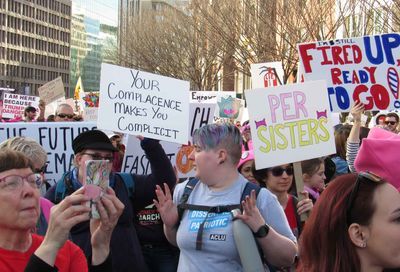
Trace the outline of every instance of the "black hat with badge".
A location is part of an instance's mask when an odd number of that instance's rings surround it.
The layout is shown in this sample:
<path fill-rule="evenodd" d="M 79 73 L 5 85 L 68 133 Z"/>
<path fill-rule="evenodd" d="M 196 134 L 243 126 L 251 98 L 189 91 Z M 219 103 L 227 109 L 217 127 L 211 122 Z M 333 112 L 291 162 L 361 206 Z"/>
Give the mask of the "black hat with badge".
<path fill-rule="evenodd" d="M 99 130 L 90 130 L 81 133 L 73 140 L 72 144 L 72 148 L 74 152 L 74 154 L 76 154 L 86 149 L 101 150 L 114 152 L 118 151 L 113 145 L 107 135 L 103 132 Z"/>

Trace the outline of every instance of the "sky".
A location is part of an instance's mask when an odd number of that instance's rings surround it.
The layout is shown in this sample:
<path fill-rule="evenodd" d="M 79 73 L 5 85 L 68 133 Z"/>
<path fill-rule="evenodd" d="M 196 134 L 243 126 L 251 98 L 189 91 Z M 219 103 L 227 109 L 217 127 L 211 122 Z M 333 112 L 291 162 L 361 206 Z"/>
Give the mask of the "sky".
<path fill-rule="evenodd" d="M 118 0 L 72 0 L 72 14 L 84 14 L 89 17 L 97 19 L 102 23 L 114 26 L 118 26 Z"/>

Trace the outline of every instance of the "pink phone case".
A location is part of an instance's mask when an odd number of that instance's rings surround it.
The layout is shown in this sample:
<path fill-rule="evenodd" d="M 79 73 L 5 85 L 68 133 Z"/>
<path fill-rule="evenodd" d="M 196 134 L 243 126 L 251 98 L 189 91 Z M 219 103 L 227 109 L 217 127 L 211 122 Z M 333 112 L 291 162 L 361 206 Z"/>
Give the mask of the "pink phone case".
<path fill-rule="evenodd" d="M 109 185 L 109 177 L 111 169 L 111 163 L 107 160 L 89 160 L 84 163 L 86 163 L 86 172 L 85 177 L 86 175 L 85 195 L 89 196 L 91 200 L 90 200 L 89 204 L 91 208 L 91 218 L 100 218 L 95 202 L 99 200 L 102 194 L 106 189 Z"/>

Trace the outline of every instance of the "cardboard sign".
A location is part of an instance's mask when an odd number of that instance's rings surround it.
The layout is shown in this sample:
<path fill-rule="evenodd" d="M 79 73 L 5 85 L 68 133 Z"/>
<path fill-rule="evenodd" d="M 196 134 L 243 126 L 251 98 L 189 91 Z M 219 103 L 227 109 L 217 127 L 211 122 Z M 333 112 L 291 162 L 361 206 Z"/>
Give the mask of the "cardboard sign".
<path fill-rule="evenodd" d="M 328 98 L 326 91 L 326 85 L 324 81 L 317 81 L 300 84 L 293 84 L 263 89 L 247 90 L 246 94 L 250 119 L 250 125 L 254 149 L 256 168 L 260 169 L 288 163 L 300 161 L 332 154 L 336 152 L 333 130 L 330 114 Z"/>
<path fill-rule="evenodd" d="M 189 126 L 189 133 L 188 138 L 190 142 L 195 129 L 199 128 L 205 125 L 212 123 L 216 106 L 216 104 L 214 103 L 190 103 Z"/>
<path fill-rule="evenodd" d="M 301 44 L 298 45 L 299 55 L 302 67 L 301 71 L 305 81 L 326 79 L 327 87 L 330 103 L 330 110 L 338 112 L 345 112 L 350 110 L 355 101 L 360 101 L 365 104 L 365 110 L 372 110 L 400 109 L 399 95 L 400 83 L 399 67 L 400 61 L 400 34 L 396 33 L 386 34 L 356 38 L 350 38 Z"/>
<path fill-rule="evenodd" d="M 38 88 L 39 97 L 44 100 L 46 104 L 48 104 L 61 98 L 65 97 L 64 85 L 63 84 L 61 76 L 45 84 Z"/>
<path fill-rule="evenodd" d="M 45 173 L 45 177 L 51 185 L 60 179 L 63 173 L 72 169 L 73 167 L 73 159 L 72 140 L 82 132 L 90 130 L 96 129 L 96 124 L 93 122 L 48 122 L 44 123 L 38 122 L 33 122 L 25 123 L 21 122 L 19 123 L 0 123 L 0 142 L 2 142 L 9 138 L 19 136 L 23 136 L 31 138 L 35 140 L 47 151 L 48 159 L 47 163 L 48 163 Z"/>
<path fill-rule="evenodd" d="M 38 109 L 39 102 L 40 98 L 35 96 L 31 96 L 19 94 L 5 93 L 4 94 L 3 101 L 2 118 L 18 118 L 23 117 L 24 113 L 24 109 L 28 106 L 32 106 Z"/>
<path fill-rule="evenodd" d="M 98 120 L 98 127 L 127 134 L 138 135 L 178 143 L 187 143 L 189 115 L 189 99 L 187 94 L 189 90 L 190 86 L 189 82 L 175 79 L 127 68 L 103 63 L 101 70 L 100 93 L 100 98 Z"/>
<path fill-rule="evenodd" d="M 230 96 L 232 97 L 236 97 L 236 92 L 232 91 L 191 91 L 190 94 L 190 103 L 196 103 L 194 102 L 200 103 L 204 102 L 211 103 L 217 103 L 217 101 L 220 101 L 222 97 L 227 98 Z"/>
<path fill-rule="evenodd" d="M 97 122 L 98 116 L 98 108 L 96 107 L 86 107 L 84 108 L 83 117 L 85 121 L 92 121 Z"/>
<path fill-rule="evenodd" d="M 281 62 L 270 62 L 266 63 L 251 64 L 250 66 L 252 85 L 252 89 L 261 88 L 265 88 L 269 87 L 282 85 L 284 74 L 283 68 Z"/>
<path fill-rule="evenodd" d="M 173 166 L 176 167 L 177 173 L 179 178 L 191 177 L 194 176 L 193 162 L 188 158 L 193 149 L 193 146 L 187 145 L 183 145 L 162 141 L 160 143 L 164 149 Z M 151 169 L 144 152 L 140 146 L 140 141 L 134 137 L 129 136 L 126 148 L 125 156 L 123 161 L 122 172 L 141 174 L 151 174 Z M 190 103 L 190 121 L 189 125 L 190 137 L 190 142 L 194 131 L 194 130 L 212 122 L 215 108 L 215 103 Z"/>

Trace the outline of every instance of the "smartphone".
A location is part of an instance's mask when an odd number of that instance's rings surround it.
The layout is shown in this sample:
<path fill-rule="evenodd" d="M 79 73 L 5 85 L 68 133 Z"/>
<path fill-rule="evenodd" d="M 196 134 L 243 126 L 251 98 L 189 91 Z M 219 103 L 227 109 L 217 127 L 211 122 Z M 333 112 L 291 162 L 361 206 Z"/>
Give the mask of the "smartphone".
<path fill-rule="evenodd" d="M 111 170 L 112 164 L 107 160 L 89 160 L 85 162 L 86 166 L 86 170 L 85 177 L 86 181 L 85 186 L 85 193 L 90 199 L 89 204 L 91 209 L 90 216 L 92 218 L 99 219 L 100 217 L 97 208 L 96 203 L 109 185 L 109 178 Z"/>

